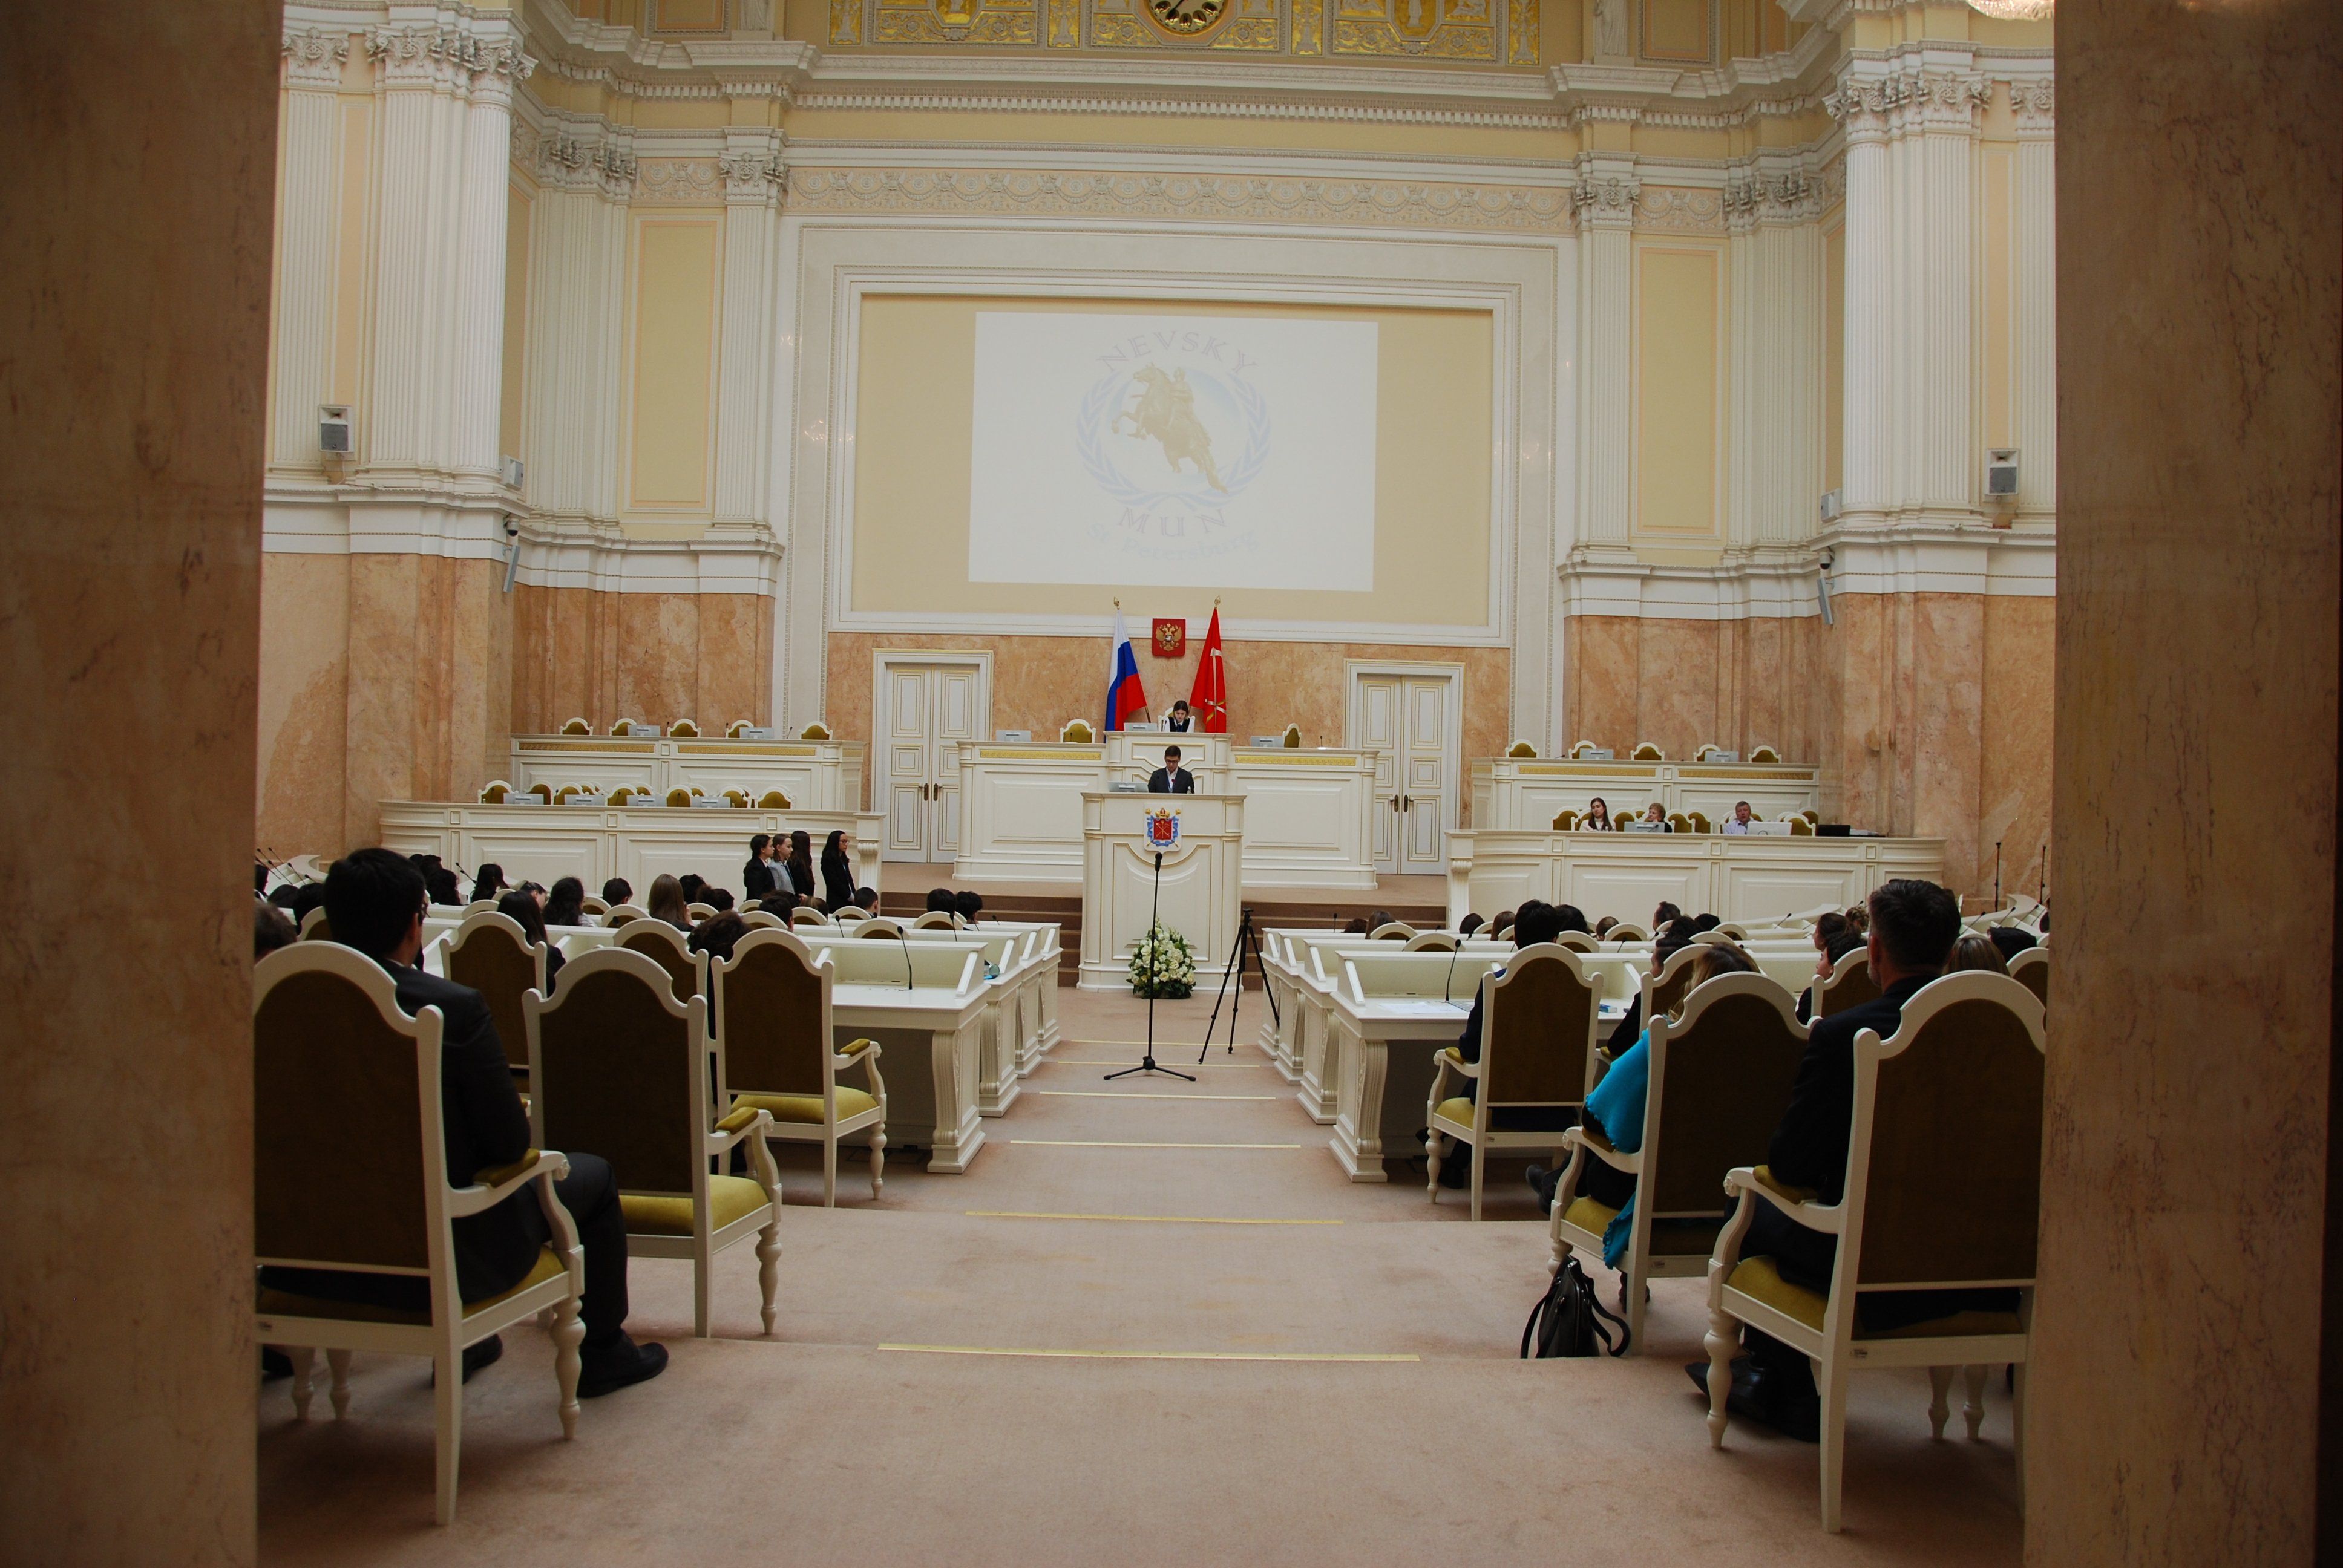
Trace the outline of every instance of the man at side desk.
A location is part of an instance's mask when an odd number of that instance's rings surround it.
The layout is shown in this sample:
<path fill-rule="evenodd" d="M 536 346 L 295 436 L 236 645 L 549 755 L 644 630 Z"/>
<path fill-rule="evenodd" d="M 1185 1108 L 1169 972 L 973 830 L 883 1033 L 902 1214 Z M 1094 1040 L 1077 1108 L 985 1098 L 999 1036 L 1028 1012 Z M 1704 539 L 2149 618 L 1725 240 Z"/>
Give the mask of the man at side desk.
<path fill-rule="evenodd" d="M 1148 791 L 1151 793 L 1176 794 L 1195 793 L 1194 776 L 1182 768 L 1182 751 L 1178 746 L 1166 748 L 1164 754 L 1164 766 L 1153 771 L 1148 782 Z"/>
<path fill-rule="evenodd" d="M 1749 833 L 1752 819 L 1751 808 L 1746 800 L 1735 802 L 1733 817 L 1723 825 L 1722 831 L 1725 835 L 1745 836 Z"/>

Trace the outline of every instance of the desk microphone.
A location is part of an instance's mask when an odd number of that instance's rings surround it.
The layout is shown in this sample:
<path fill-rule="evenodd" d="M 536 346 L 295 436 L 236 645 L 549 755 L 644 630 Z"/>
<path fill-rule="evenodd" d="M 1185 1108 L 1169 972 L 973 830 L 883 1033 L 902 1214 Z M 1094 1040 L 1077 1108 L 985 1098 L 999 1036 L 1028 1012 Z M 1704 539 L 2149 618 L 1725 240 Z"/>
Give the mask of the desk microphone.
<path fill-rule="evenodd" d="M 910 943 L 907 935 L 899 932 L 897 939 L 904 952 L 906 962 L 906 987 L 907 992 L 916 989 L 914 965 L 910 954 Z"/>
<path fill-rule="evenodd" d="M 1458 960 L 1461 956 L 1461 938 L 1458 945 L 1452 949 L 1452 962 L 1443 983 L 1443 1004 L 1452 1004 L 1451 991 L 1453 988 L 1453 972 Z"/>

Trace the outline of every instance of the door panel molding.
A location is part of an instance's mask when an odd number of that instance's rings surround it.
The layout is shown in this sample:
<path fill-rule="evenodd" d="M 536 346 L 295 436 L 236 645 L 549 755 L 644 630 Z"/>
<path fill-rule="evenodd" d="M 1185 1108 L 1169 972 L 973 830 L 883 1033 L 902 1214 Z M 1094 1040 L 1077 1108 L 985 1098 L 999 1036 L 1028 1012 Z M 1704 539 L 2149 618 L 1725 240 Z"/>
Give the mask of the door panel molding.
<path fill-rule="evenodd" d="M 951 860 L 958 852 L 960 813 L 959 754 L 963 744 L 989 738 L 993 653 L 981 649 L 881 648 L 872 653 L 872 736 L 873 799 L 887 802 L 885 859 Z"/>
<path fill-rule="evenodd" d="M 1381 792 L 1406 797 L 1437 793 L 1437 812 L 1379 813 L 1375 849 L 1379 867 L 1418 872 L 1445 872 L 1445 835 L 1457 827 L 1462 760 L 1462 706 L 1465 666 L 1456 661 L 1345 659 L 1345 745 L 1356 747 L 1380 746 L 1377 783 Z M 1423 755 L 1421 739 L 1411 734 L 1414 721 L 1422 716 L 1421 697 L 1409 689 L 1416 682 L 1439 683 L 1437 761 Z M 1396 741 L 1409 739 L 1411 757 L 1396 757 Z"/>

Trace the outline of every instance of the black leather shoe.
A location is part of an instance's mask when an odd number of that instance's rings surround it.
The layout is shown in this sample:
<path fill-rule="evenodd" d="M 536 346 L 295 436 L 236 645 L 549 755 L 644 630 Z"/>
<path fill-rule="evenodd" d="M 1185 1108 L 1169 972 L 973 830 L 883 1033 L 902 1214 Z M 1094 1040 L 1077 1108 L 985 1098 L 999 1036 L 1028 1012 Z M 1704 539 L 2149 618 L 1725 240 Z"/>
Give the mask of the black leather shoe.
<path fill-rule="evenodd" d="M 1734 1359 L 1729 1365 L 1735 1395 L 1744 1390 L 1753 1375 L 1754 1369 L 1750 1356 L 1744 1354 Z M 1684 1364 L 1684 1370 L 1695 1387 L 1705 1396 L 1707 1392 L 1711 1363 L 1704 1360 Z"/>
<path fill-rule="evenodd" d="M 1538 1198 L 1542 1210 L 1550 1211 L 1553 1205 L 1560 1174 L 1559 1171 L 1550 1171 L 1542 1165 L 1531 1164 L 1524 1172 L 1525 1181 Z"/>
<path fill-rule="evenodd" d="M 582 1399 L 598 1397 L 659 1376 L 667 1367 L 669 1357 L 665 1346 L 656 1343 L 638 1344 L 623 1334 L 616 1346 L 583 1358 L 577 1395 Z"/>

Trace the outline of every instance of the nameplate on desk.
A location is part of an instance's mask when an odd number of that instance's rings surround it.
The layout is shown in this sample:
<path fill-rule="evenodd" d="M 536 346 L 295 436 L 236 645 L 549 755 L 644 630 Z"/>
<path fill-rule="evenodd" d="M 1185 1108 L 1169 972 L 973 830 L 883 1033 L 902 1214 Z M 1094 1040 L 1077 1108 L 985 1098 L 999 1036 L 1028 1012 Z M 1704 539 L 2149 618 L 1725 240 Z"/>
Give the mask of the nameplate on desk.
<path fill-rule="evenodd" d="M 1749 836 L 1786 837 L 1794 832 L 1788 822 L 1753 820 L 1746 825 L 1745 832 Z"/>
<path fill-rule="evenodd" d="M 508 806 L 528 807 L 537 807 L 544 804 L 540 798 L 531 793 L 508 794 L 503 803 Z"/>
<path fill-rule="evenodd" d="M 1635 821 L 1623 825 L 1621 831 L 1642 833 L 1662 833 L 1667 830 L 1665 825 L 1645 821 Z"/>
<path fill-rule="evenodd" d="M 1283 738 L 1279 735 L 1256 735 L 1250 738 L 1250 745 L 1256 749 L 1275 749 L 1283 747 Z"/>
<path fill-rule="evenodd" d="M 1601 761 L 1607 761 L 1615 759 L 1615 751 L 1609 749 L 1592 749 L 1574 753 L 1569 760 Z"/>
<path fill-rule="evenodd" d="M 700 796 L 692 798 L 691 804 L 694 809 L 728 809 L 730 803 L 722 798 L 713 798 Z"/>
<path fill-rule="evenodd" d="M 753 726 L 745 728 L 741 730 L 737 738 L 743 740 L 760 742 L 769 742 L 775 738 L 772 727 Z"/>
<path fill-rule="evenodd" d="M 599 807 L 605 804 L 605 797 L 598 793 L 580 792 L 570 797 L 568 803 L 573 806 L 587 807 Z"/>
<path fill-rule="evenodd" d="M 1032 731 L 1025 729 L 1001 729 L 994 731 L 995 743 L 1017 745 L 1031 744 L 1032 740 Z"/>
<path fill-rule="evenodd" d="M 1108 792 L 1117 794 L 1142 794 L 1146 792 L 1146 787 L 1141 783 L 1131 781 L 1110 781 L 1107 787 Z"/>

